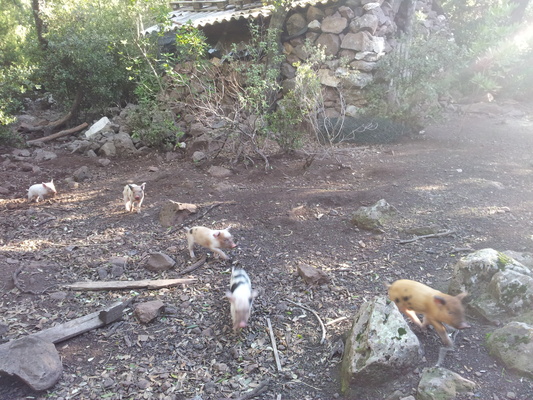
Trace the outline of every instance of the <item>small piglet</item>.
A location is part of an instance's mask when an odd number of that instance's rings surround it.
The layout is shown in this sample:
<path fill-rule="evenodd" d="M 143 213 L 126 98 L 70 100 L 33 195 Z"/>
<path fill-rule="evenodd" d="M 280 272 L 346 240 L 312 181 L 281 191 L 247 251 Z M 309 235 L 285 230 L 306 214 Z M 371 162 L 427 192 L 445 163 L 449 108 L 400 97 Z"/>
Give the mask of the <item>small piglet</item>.
<path fill-rule="evenodd" d="M 234 249 L 237 245 L 233 242 L 233 237 L 229 231 L 230 227 L 222 230 L 213 230 L 209 228 L 201 226 L 197 226 L 190 228 L 185 228 L 187 236 L 189 250 L 191 258 L 196 258 L 193 249 L 195 243 L 200 245 L 209 249 L 225 260 L 229 258 L 221 249 Z"/>
<path fill-rule="evenodd" d="M 128 184 L 124 187 L 123 194 L 125 208 L 127 212 L 132 212 L 136 203 L 137 205 L 137 213 L 140 213 L 142 204 L 144 197 L 144 191 L 146 183 L 142 183 L 140 186 L 135 184 Z"/>
<path fill-rule="evenodd" d="M 453 349 L 453 343 L 447 334 L 444 323 L 456 329 L 463 329 L 471 327 L 465 321 L 464 308 L 461 301 L 468 293 L 462 293 L 456 296 L 445 294 L 421 283 L 410 280 L 403 279 L 396 281 L 388 287 L 389 298 L 396 304 L 399 310 L 405 314 L 419 327 L 424 330 L 428 325 L 432 325 L 447 349 L 441 348 L 437 365 L 441 363 L 447 350 Z M 423 322 L 421 323 L 416 313 L 423 314 Z"/>
<path fill-rule="evenodd" d="M 31 186 L 28 190 L 28 203 L 34 200 L 37 202 L 44 200 L 45 197 L 51 197 L 58 193 L 57 192 L 55 186 L 52 179 L 51 181 L 47 183 L 35 184 Z"/>
<path fill-rule="evenodd" d="M 240 329 L 246 327 L 251 311 L 253 300 L 257 295 L 257 291 L 253 290 L 252 289 L 250 278 L 244 269 L 232 269 L 232 272 L 230 282 L 230 290 L 226 294 L 230 302 L 230 308 L 234 331 L 236 332 Z"/>

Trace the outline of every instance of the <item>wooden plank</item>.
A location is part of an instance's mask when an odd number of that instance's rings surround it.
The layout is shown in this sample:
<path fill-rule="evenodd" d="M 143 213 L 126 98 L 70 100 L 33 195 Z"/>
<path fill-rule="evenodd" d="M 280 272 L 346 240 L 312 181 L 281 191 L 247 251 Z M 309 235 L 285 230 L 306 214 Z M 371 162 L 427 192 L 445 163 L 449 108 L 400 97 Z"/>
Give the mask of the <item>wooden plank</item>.
<path fill-rule="evenodd" d="M 97 281 L 77 282 L 69 285 L 65 285 L 65 288 L 81 291 L 102 290 L 141 289 L 139 288 L 155 289 L 171 287 L 183 284 L 189 284 L 195 282 L 197 278 L 181 278 L 177 279 L 148 280 L 130 281 Z"/>
<path fill-rule="evenodd" d="M 53 343 L 57 343 L 68 339 L 86 332 L 90 330 L 104 326 L 121 318 L 123 309 L 129 304 L 130 300 L 116 302 L 102 310 L 84 316 L 58 325 L 30 335 Z M 106 317 L 104 321 L 100 318 L 102 312 Z M 113 316 L 110 318 L 106 318 L 109 316 Z"/>

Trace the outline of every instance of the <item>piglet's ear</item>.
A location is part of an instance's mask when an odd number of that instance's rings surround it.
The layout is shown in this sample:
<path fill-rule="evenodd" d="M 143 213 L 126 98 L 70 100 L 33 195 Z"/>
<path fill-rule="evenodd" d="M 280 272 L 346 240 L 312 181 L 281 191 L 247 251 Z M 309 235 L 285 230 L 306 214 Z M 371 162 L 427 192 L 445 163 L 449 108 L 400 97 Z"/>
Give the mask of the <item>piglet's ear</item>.
<path fill-rule="evenodd" d="M 142 183 L 141 186 L 142 190 L 146 189 L 145 188 L 146 183 Z"/>
<path fill-rule="evenodd" d="M 133 186 L 129 184 L 128 183 L 128 187 L 131 189 L 129 190 L 133 190 Z"/>
<path fill-rule="evenodd" d="M 214 233 L 213 234 L 214 237 L 219 237 L 220 236 L 220 232 L 216 232 Z"/>
<path fill-rule="evenodd" d="M 439 296 L 434 296 L 434 302 L 438 305 L 444 305 L 442 306 L 446 305 L 446 301 L 443 297 Z"/>

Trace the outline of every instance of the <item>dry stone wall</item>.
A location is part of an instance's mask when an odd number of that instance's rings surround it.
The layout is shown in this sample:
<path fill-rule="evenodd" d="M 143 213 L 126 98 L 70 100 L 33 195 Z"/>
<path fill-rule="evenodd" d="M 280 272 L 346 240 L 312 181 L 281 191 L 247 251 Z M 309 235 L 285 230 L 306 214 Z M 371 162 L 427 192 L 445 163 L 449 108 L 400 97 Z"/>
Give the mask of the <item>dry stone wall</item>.
<path fill-rule="evenodd" d="M 296 73 L 295 63 L 304 61 L 307 57 L 304 45 L 306 41 L 322 46 L 330 59 L 318 70 L 318 76 L 324 88 L 325 117 L 339 117 L 343 113 L 348 116 L 356 117 L 358 108 L 363 107 L 366 101 L 363 91 L 375 78 L 376 64 L 381 58 L 394 49 L 400 36 L 406 29 L 408 10 L 410 3 L 414 5 L 417 16 L 415 23 L 419 24 L 430 34 L 447 28 L 445 17 L 432 9 L 433 0 L 420 0 L 413 3 L 409 0 L 348 0 L 294 10 L 289 16 L 285 25 L 287 36 L 282 43 L 287 58 L 282 66 L 283 86 L 290 89 Z"/>

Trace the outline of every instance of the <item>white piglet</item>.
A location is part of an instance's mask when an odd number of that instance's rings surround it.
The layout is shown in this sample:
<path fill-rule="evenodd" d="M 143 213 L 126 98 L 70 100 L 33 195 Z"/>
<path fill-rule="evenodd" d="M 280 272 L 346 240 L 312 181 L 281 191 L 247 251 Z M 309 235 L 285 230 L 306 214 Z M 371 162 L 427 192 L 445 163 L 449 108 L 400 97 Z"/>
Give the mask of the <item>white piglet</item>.
<path fill-rule="evenodd" d="M 127 212 L 133 212 L 135 203 L 137 206 L 137 213 L 140 213 L 142 203 L 144 199 L 144 191 L 146 183 L 142 183 L 141 185 L 131 184 L 127 184 L 124 188 L 123 192 L 124 202 L 125 208 Z"/>
<path fill-rule="evenodd" d="M 250 278 L 244 269 L 232 269 L 232 272 L 230 282 L 230 290 L 226 294 L 230 302 L 230 308 L 234 331 L 236 332 L 240 329 L 246 327 L 250 316 L 253 302 L 253 300 L 257 295 L 257 291 L 253 290 L 252 289 Z"/>
<path fill-rule="evenodd" d="M 230 227 L 222 230 L 213 230 L 209 228 L 201 226 L 197 226 L 190 228 L 185 228 L 187 236 L 189 250 L 191 258 L 196 258 L 193 249 L 195 243 L 200 245 L 209 249 L 225 260 L 230 258 L 220 249 L 234 249 L 237 245 L 233 242 L 233 237 L 229 231 Z"/>
<path fill-rule="evenodd" d="M 34 200 L 37 202 L 44 200 L 45 197 L 51 197 L 58 193 L 57 192 L 55 186 L 52 179 L 51 181 L 47 183 L 35 184 L 31 186 L 28 190 L 28 203 Z"/>

